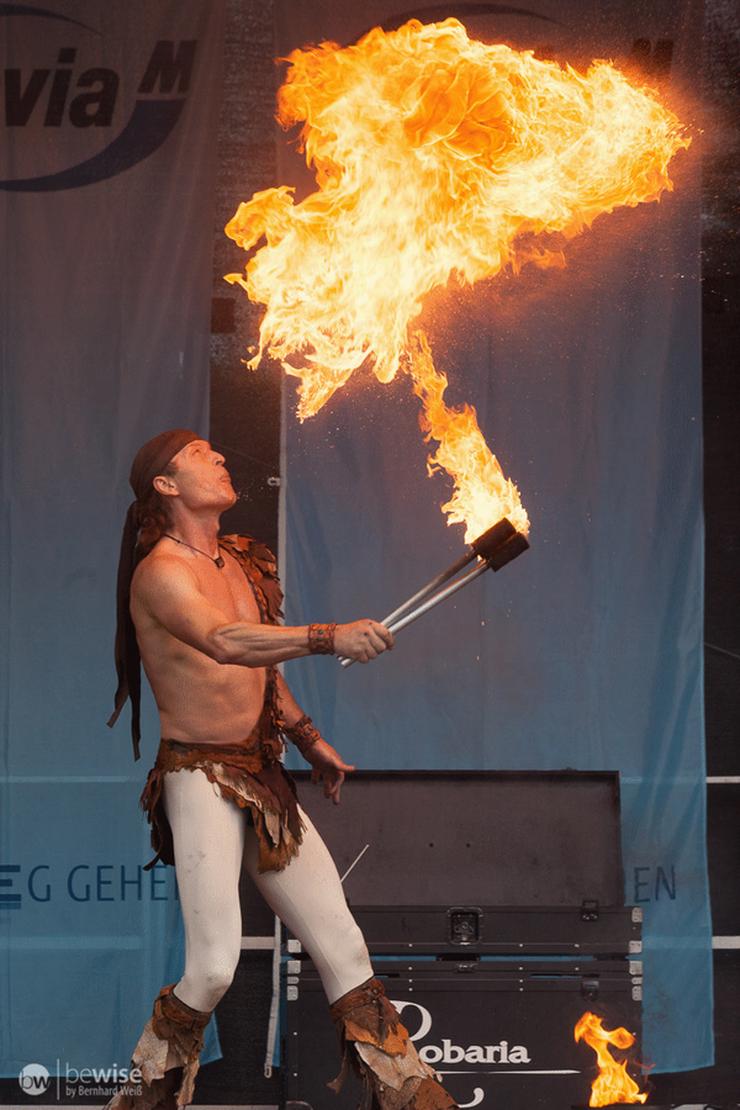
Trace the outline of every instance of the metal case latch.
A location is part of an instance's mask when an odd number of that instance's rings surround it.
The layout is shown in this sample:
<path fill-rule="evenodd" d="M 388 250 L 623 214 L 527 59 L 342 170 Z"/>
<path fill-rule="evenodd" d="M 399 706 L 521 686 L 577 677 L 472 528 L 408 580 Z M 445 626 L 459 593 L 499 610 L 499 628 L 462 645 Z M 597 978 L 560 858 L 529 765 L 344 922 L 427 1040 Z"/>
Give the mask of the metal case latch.
<path fill-rule="evenodd" d="M 580 918 L 584 922 L 591 922 L 599 920 L 599 902 L 595 899 L 582 899 Z"/>
<path fill-rule="evenodd" d="M 481 940 L 482 932 L 482 919 L 483 915 L 481 909 L 476 907 L 449 907 L 448 912 L 448 942 L 456 946 L 475 944 Z"/>

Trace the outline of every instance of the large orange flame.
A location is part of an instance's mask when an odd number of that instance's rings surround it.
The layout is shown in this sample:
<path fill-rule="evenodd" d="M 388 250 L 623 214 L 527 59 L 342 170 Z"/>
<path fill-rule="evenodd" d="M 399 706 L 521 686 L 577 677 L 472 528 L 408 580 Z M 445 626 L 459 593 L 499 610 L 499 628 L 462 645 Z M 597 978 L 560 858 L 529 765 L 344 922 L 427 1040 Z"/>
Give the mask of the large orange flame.
<path fill-rule="evenodd" d="M 402 365 L 415 365 L 408 324 L 420 314 L 425 295 L 453 279 L 469 284 L 530 261 L 540 265 L 562 264 L 562 245 L 602 213 L 656 199 L 671 186 L 667 167 L 674 153 L 690 144 L 676 116 L 605 61 L 594 62 L 585 74 L 502 44 L 488 45 L 469 38 L 461 22 L 451 19 L 425 26 L 414 19 L 392 33 L 376 28 L 350 47 L 326 43 L 293 52 L 278 100 L 278 119 L 285 129 L 299 123 L 306 160 L 316 173 L 317 189 L 296 205 L 291 187 L 265 189 L 240 206 L 225 232 L 247 251 L 265 239 L 242 273 L 226 275 L 266 308 L 261 322 L 259 350 L 249 365 L 256 366 L 265 352 L 279 360 L 287 373 L 300 378 L 298 418 L 313 416 L 361 365 L 368 364 L 382 383 L 392 380 Z M 442 441 L 432 465 L 446 468 L 452 448 L 438 420 L 432 435 Z M 418 365 L 413 387 L 426 403 L 431 401 L 430 387 L 420 384 Z M 456 488 L 454 518 L 469 521 Z M 541 233 L 558 233 L 561 243 L 553 245 Z M 460 423 L 456 415 L 449 428 L 454 439 Z M 490 453 L 484 471 L 499 467 Z M 470 433 L 480 435 L 471 409 Z M 424 374 L 432 364 L 424 354 Z"/>
<path fill-rule="evenodd" d="M 575 1026 L 574 1036 L 577 1043 L 582 1039 L 596 1052 L 599 1072 L 593 1084 L 589 1103 L 589 1107 L 602 1107 L 614 1104 L 641 1104 L 647 1101 L 647 1094 L 640 1092 L 638 1084 L 627 1072 L 627 1061 L 617 1061 L 609 1050 L 609 1044 L 623 1050 L 631 1047 L 635 1040 L 634 1035 L 624 1028 L 620 1027 L 611 1031 L 604 1030 L 601 1018 L 590 1012 L 585 1012 Z"/>

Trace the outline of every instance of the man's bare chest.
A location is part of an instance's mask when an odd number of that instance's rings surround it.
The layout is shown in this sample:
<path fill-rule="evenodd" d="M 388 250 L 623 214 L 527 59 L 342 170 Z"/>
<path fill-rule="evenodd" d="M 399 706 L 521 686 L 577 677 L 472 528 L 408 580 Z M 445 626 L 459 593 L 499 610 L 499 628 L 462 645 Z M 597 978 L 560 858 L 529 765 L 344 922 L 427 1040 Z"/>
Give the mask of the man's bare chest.
<path fill-rule="evenodd" d="M 219 569 L 214 565 L 198 569 L 199 588 L 217 608 L 230 620 L 237 621 L 261 622 L 260 608 L 251 581 L 235 558 L 222 550 L 225 565 Z"/>

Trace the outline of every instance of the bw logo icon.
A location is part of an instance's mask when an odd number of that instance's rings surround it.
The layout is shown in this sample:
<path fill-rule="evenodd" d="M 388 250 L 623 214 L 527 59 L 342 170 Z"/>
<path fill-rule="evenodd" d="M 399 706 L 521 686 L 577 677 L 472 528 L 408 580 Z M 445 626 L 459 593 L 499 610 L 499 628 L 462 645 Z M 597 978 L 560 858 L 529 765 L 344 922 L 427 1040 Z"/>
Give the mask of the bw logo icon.
<path fill-rule="evenodd" d="M 50 1083 L 50 1078 L 49 1073 L 46 1067 L 37 1063 L 29 1063 L 23 1067 L 19 1074 L 18 1079 L 19 1085 L 26 1095 L 35 1096 L 45 1093 Z"/>

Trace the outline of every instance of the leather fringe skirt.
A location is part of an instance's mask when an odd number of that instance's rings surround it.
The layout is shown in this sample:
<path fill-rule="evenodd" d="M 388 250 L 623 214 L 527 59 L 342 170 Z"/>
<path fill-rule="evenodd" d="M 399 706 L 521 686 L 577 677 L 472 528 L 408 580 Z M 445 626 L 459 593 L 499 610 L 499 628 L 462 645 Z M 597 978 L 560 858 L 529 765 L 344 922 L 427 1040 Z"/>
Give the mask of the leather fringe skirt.
<path fill-rule="evenodd" d="M 261 747 L 247 749 L 242 745 L 199 744 L 166 738 L 161 740 L 155 764 L 150 771 L 140 798 L 140 803 L 151 826 L 151 845 L 156 854 L 143 868 L 148 871 L 159 861 L 172 866 L 175 862 L 172 832 L 166 815 L 162 793 L 165 773 L 201 769 L 222 796 L 250 811 L 259 843 L 259 871 L 282 870 L 298 852 L 304 828 L 298 808 L 295 782 L 272 752 Z"/>

